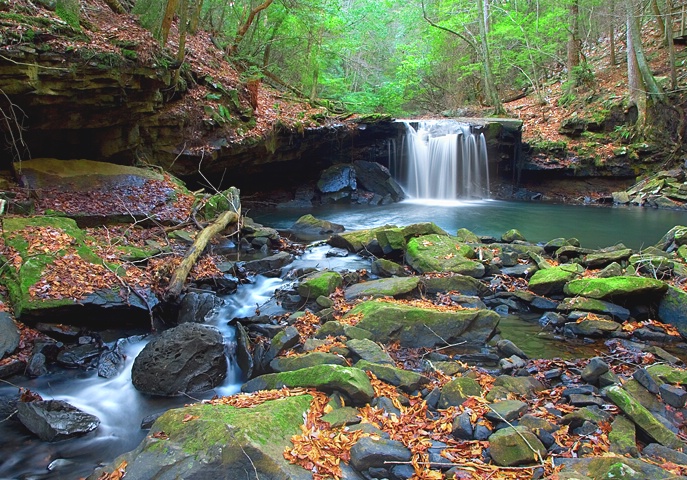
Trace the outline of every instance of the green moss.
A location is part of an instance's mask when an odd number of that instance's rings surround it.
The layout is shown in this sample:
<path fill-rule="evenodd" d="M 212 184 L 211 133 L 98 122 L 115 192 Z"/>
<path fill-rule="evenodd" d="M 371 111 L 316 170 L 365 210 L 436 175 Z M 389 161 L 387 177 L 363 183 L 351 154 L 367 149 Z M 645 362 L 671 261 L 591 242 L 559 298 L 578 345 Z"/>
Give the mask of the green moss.
<path fill-rule="evenodd" d="M 547 295 L 553 293 L 561 293 L 566 283 L 572 280 L 583 272 L 583 268 L 579 265 L 575 264 L 573 265 L 564 265 L 536 271 L 529 281 L 529 289 L 533 292 L 542 295 Z"/>
<path fill-rule="evenodd" d="M 658 383 L 667 383 L 681 385 L 687 385 L 687 370 L 675 368 L 665 364 L 655 364 L 647 367 L 647 371 L 655 378 L 661 381 Z"/>
<path fill-rule="evenodd" d="M 405 258 L 407 263 L 419 273 L 438 272 L 452 272 L 477 277 L 483 276 L 485 271 L 484 267 L 481 263 L 468 259 L 476 257 L 473 248 L 459 242 L 453 237 L 432 234 L 408 240 Z"/>
<path fill-rule="evenodd" d="M 330 271 L 321 271 L 313 274 L 305 278 L 298 286 L 298 293 L 303 297 L 311 299 L 315 299 L 320 296 L 327 296 L 334 292 L 337 288 L 341 286 L 343 282 L 343 278 L 338 272 Z"/>
<path fill-rule="evenodd" d="M 79 17 L 80 6 L 78 0 L 57 0 L 55 9 L 55 13 L 70 26 L 76 30 L 80 30 L 80 15 Z"/>
<path fill-rule="evenodd" d="M 644 295 L 653 295 L 657 296 L 664 293 L 667 289 L 668 285 L 659 280 L 635 276 L 631 277 L 627 276 L 617 276 L 615 277 L 603 278 L 581 279 L 572 281 L 565 286 L 565 293 L 574 296 L 581 296 L 599 299 L 606 299 L 616 297 L 626 297 Z"/>

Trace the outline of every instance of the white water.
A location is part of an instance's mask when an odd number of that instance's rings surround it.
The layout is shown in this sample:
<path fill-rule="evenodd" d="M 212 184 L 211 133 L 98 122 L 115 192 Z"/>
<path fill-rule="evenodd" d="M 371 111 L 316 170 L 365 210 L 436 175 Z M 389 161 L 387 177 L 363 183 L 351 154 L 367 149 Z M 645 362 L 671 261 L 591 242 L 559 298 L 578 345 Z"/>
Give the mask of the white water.
<path fill-rule="evenodd" d="M 391 170 L 408 195 L 416 199 L 448 200 L 465 199 L 489 199 L 489 179 L 487 149 L 484 135 L 473 133 L 470 125 L 450 120 L 405 122 L 406 133 L 401 152 L 395 156 Z"/>

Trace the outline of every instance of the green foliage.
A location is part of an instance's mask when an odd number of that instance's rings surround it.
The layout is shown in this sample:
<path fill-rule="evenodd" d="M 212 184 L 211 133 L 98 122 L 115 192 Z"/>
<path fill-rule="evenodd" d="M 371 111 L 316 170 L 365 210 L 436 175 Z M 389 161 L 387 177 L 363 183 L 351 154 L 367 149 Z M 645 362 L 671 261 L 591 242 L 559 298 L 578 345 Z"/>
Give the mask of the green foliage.
<path fill-rule="evenodd" d="M 573 82 L 575 86 L 588 85 L 588 86 L 593 84 L 595 76 L 590 66 L 586 61 L 572 68 L 571 74 Z"/>
<path fill-rule="evenodd" d="M 80 13 L 79 15 L 80 6 L 78 0 L 57 0 L 55 9 L 55 13 L 63 20 L 74 29 L 79 30 L 80 28 Z"/>
<path fill-rule="evenodd" d="M 561 95 L 558 100 L 558 105 L 561 107 L 567 107 L 573 104 L 577 100 L 577 95 L 569 89 L 566 88 L 567 81 L 563 86 L 562 90 L 566 92 Z"/>
<path fill-rule="evenodd" d="M 132 10 L 132 13 L 139 16 L 139 20 L 143 26 L 152 32 L 155 38 L 160 39 L 161 29 L 161 25 L 164 13 L 165 7 L 164 3 L 160 0 L 137 0 Z"/>

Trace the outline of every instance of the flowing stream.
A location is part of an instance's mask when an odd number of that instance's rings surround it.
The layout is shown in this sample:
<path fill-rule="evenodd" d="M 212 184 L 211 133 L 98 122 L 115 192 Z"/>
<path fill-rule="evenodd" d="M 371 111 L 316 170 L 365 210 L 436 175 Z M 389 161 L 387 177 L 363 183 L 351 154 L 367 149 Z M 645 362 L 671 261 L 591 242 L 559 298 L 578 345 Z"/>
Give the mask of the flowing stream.
<path fill-rule="evenodd" d="M 94 370 L 64 370 L 53 366 L 49 375 L 30 380 L 22 377 L 8 379 L 13 383 L 37 392 L 46 399 L 61 399 L 99 417 L 102 423 L 98 429 L 85 437 L 53 443 L 41 442 L 13 419 L 0 423 L 0 479 L 71 479 L 86 476 L 99 464 L 111 461 L 118 455 L 135 448 L 147 432 L 140 429 L 140 422 L 146 416 L 214 395 L 228 395 L 238 391 L 242 382 L 241 373 L 234 365 L 224 385 L 210 392 L 195 397 L 155 398 L 141 394 L 131 386 L 130 371 L 134 359 L 147 340 L 135 337 L 125 345 L 127 361 L 119 376 L 111 379 L 99 378 Z M 491 201 L 467 202 L 446 201 L 426 202 L 409 201 L 382 207 L 329 207 L 305 211 L 293 210 L 250 211 L 249 215 L 261 223 L 286 230 L 297 218 L 306 213 L 344 225 L 348 231 L 387 224 L 405 225 L 432 220 L 451 234 L 463 226 L 480 235 L 499 236 L 510 228 L 518 228 L 531 242 L 544 242 L 556 237 L 577 237 L 586 247 L 602 247 L 621 242 L 633 248 L 655 244 L 673 225 L 687 224 L 687 212 L 651 211 L 639 208 L 605 208 Z M 292 280 L 258 277 L 250 284 L 240 285 L 237 293 L 224 297 L 225 305 L 206 321 L 222 330 L 230 353 L 235 342 L 234 329 L 227 324 L 233 318 L 253 315 L 258 305 L 264 314 L 282 313 L 281 307 L 271 300 L 273 292 Z M 308 267 L 356 270 L 369 267 L 369 260 L 356 256 L 341 258 L 326 257 L 329 246 L 313 246 L 285 270 Z M 559 356 L 565 353 L 558 344 L 550 343 L 538 347 L 535 341 L 537 326 L 530 324 L 508 325 L 510 339 L 541 356 Z M 16 394 L 17 388 L 0 383 L 0 396 Z"/>

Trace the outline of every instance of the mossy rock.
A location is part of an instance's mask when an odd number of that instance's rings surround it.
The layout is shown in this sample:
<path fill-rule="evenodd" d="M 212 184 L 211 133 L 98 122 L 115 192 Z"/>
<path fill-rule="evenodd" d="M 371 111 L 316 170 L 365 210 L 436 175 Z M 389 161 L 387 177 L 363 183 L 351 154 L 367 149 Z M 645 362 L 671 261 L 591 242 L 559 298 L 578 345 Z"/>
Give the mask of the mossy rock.
<path fill-rule="evenodd" d="M 572 298 L 565 298 L 556 308 L 560 312 L 580 311 L 589 312 L 611 316 L 615 319 L 622 321 L 630 319 L 630 311 L 623 307 L 610 302 L 584 297 L 576 297 Z"/>
<path fill-rule="evenodd" d="M 580 296 L 598 299 L 614 299 L 612 298 L 636 299 L 639 297 L 648 297 L 659 298 L 668 288 L 667 284 L 659 280 L 635 276 L 621 276 L 617 277 L 581 279 L 571 281 L 565 286 L 564 291 L 567 295 L 576 296 Z"/>
<path fill-rule="evenodd" d="M 324 271 L 316 272 L 304 278 L 298 286 L 298 292 L 301 297 L 308 299 L 315 299 L 320 296 L 328 296 L 344 283 L 341 275 L 337 272 L 326 270 Z"/>
<path fill-rule="evenodd" d="M 624 414 L 630 418 L 633 422 L 649 436 L 659 443 L 669 448 L 678 448 L 684 446 L 683 442 L 671 431 L 665 426 L 648 410 L 644 407 L 626 391 L 619 386 L 615 385 L 605 389 L 605 395 L 622 410 Z"/>
<path fill-rule="evenodd" d="M 584 262 L 587 267 L 595 269 L 604 267 L 614 262 L 620 262 L 631 257 L 634 252 L 632 249 L 627 248 L 611 251 L 594 253 L 586 255 Z"/>
<path fill-rule="evenodd" d="M 566 284 L 582 274 L 584 270 L 579 264 L 568 264 L 536 271 L 529 280 L 529 290 L 537 294 L 542 295 L 558 294 L 563 292 L 563 289 Z"/>
<path fill-rule="evenodd" d="M 673 474 L 657 465 L 648 463 L 638 459 L 628 458 L 615 456 L 560 459 L 555 463 L 563 465 L 563 469 L 558 475 L 559 480 L 584 480 L 588 479 L 601 480 L 671 480 L 683 479 L 685 477 Z"/>
<path fill-rule="evenodd" d="M 611 432 L 609 432 L 608 437 L 610 444 L 611 452 L 621 455 L 626 455 L 637 456 L 638 452 L 637 445 L 635 424 L 626 417 L 622 415 L 617 415 L 611 425 Z"/>
<path fill-rule="evenodd" d="M 385 255 L 402 252 L 405 250 L 406 242 L 402 228 L 390 228 L 377 231 L 375 236 L 380 247 Z"/>
<path fill-rule="evenodd" d="M 280 372 L 293 371 L 305 368 L 326 364 L 332 364 L 344 366 L 348 365 L 346 361 L 343 357 L 331 353 L 321 352 L 310 352 L 302 355 L 292 356 L 280 356 L 273 359 L 270 363 L 270 367 L 276 372 Z"/>
<path fill-rule="evenodd" d="M 388 343 L 398 340 L 402 346 L 413 347 L 432 347 L 438 345 L 452 344 L 462 341 L 475 344 L 483 344 L 491 337 L 500 319 L 498 314 L 489 310 L 467 310 L 447 311 L 416 307 L 400 303 L 377 301 L 367 301 L 358 305 L 348 312 L 343 319 L 358 315 L 363 316 L 357 326 L 371 332 L 374 341 Z"/>
<path fill-rule="evenodd" d="M 501 429 L 492 434 L 489 438 L 489 452 L 495 464 L 507 467 L 536 463 L 546 454 L 546 449 L 536 435 L 525 427 L 518 426 Z"/>
<path fill-rule="evenodd" d="M 299 466 L 291 465 L 283 456 L 284 449 L 291 446 L 291 437 L 299 433 L 303 418 L 312 400 L 311 395 L 300 395 L 266 402 L 251 408 L 238 408 L 227 405 L 200 404 L 168 411 L 155 422 L 148 435 L 136 449 L 119 457 L 103 470 L 108 473 L 113 471 L 126 461 L 126 476 L 133 478 L 199 478 L 232 479 L 244 477 L 246 471 L 254 472 L 258 477 L 283 480 L 312 478 L 310 474 Z M 98 478 L 102 471 L 94 472 L 92 478 Z"/>
<path fill-rule="evenodd" d="M 417 223 L 406 226 L 402 228 L 403 235 L 406 241 L 412 238 L 427 235 L 433 234 L 445 236 L 448 236 L 448 233 L 442 229 L 432 222 L 425 222 L 421 223 Z"/>
<path fill-rule="evenodd" d="M 482 389 L 480 385 L 475 379 L 468 377 L 457 377 L 444 385 L 441 390 L 441 394 L 436 408 L 447 408 L 451 406 L 458 406 L 460 405 L 471 396 L 479 397 L 482 393 Z"/>
<path fill-rule="evenodd" d="M 478 279 L 465 275 L 455 274 L 446 276 L 425 276 L 421 278 L 421 282 L 424 287 L 426 293 L 430 294 L 441 293 L 445 293 L 453 291 L 459 292 L 464 295 L 479 296 L 484 296 L 490 294 L 490 289 Z"/>
<path fill-rule="evenodd" d="M 485 268 L 480 262 L 470 260 L 468 257 L 475 257 L 474 251 L 468 246 L 460 243 L 454 238 L 434 234 L 411 239 L 408 243 L 405 257 L 406 261 L 413 269 L 422 274 L 432 272 L 451 272 L 466 275 L 477 278 L 484 276 Z"/>
<path fill-rule="evenodd" d="M 264 390 L 278 389 L 284 386 L 291 388 L 304 387 L 316 388 L 326 392 L 332 392 L 336 391 L 345 394 L 354 404 L 363 405 L 371 401 L 374 396 L 374 391 L 370 382 L 364 371 L 357 368 L 347 367 L 336 365 L 318 365 L 293 371 L 269 374 L 263 375 L 250 380 L 241 387 L 243 392 L 253 392 Z"/>
<path fill-rule="evenodd" d="M 465 228 L 459 228 L 456 233 L 456 237 L 460 242 L 472 244 L 480 244 L 482 240 L 478 236 L 471 231 Z"/>
<path fill-rule="evenodd" d="M 379 231 L 396 227 L 392 225 L 386 225 L 386 226 L 343 233 L 333 235 L 327 241 L 328 244 L 334 247 L 343 248 L 354 253 L 358 253 L 364 250 L 369 251 L 374 248 L 371 244 L 377 244 L 376 234 Z"/>
<path fill-rule="evenodd" d="M 240 191 L 234 187 L 230 187 L 230 188 L 216 194 L 209 198 L 201 210 L 203 217 L 208 220 L 212 220 L 225 211 L 232 211 L 239 212 L 241 207 L 240 200 Z"/>
<path fill-rule="evenodd" d="M 525 396 L 529 398 L 533 397 L 535 392 L 538 392 L 544 390 L 544 386 L 540 381 L 533 377 L 527 376 L 517 377 L 513 377 L 506 375 L 501 375 L 495 378 L 494 387 L 502 387 L 506 389 L 511 393 Z"/>
<path fill-rule="evenodd" d="M 665 364 L 655 364 L 647 367 L 647 370 L 651 376 L 655 378 L 659 384 L 664 383 L 683 385 L 687 385 L 687 370 L 670 366 Z"/>
<path fill-rule="evenodd" d="M 658 316 L 661 321 L 675 326 L 682 336 L 687 338 L 687 292 L 675 287 L 670 286 L 659 303 Z"/>
<path fill-rule="evenodd" d="M 516 229 L 510 229 L 502 235 L 501 240 L 506 243 L 511 243 L 515 241 L 526 241 L 526 238 Z"/>
<path fill-rule="evenodd" d="M 363 360 L 359 360 L 354 367 L 367 371 L 371 371 L 377 378 L 400 388 L 407 393 L 413 393 L 415 392 L 430 382 L 429 378 L 416 372 L 402 369 L 389 365 L 384 365 Z"/>
<path fill-rule="evenodd" d="M 366 297 L 386 297 L 384 296 L 395 297 L 405 295 L 417 289 L 419 282 L 418 277 L 394 277 L 359 283 L 348 287 L 345 292 L 345 300 L 351 300 Z"/>

